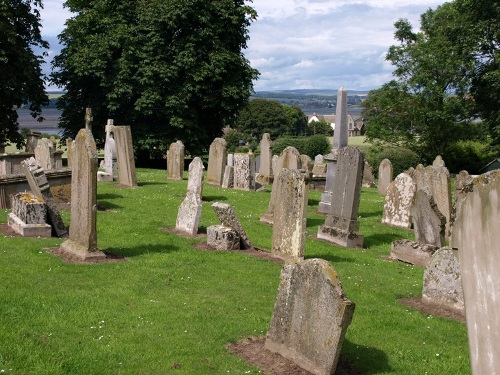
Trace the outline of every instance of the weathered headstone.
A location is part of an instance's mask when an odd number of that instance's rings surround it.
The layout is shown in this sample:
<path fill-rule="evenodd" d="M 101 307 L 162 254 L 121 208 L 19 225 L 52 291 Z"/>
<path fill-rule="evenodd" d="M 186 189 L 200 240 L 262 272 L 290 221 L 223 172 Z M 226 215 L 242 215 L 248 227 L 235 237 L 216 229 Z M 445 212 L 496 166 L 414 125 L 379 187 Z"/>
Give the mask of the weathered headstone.
<path fill-rule="evenodd" d="M 175 180 L 182 180 L 183 178 L 184 162 L 184 158 L 185 148 L 183 143 L 178 140 L 170 145 L 168 154 L 167 163 L 167 167 L 168 179 Z"/>
<path fill-rule="evenodd" d="M 72 152 L 74 144 L 74 142 L 71 138 L 67 138 L 66 140 L 66 144 L 67 162 L 67 167 L 70 168 L 72 167 L 72 158 L 73 152 Z"/>
<path fill-rule="evenodd" d="M 249 191 L 255 190 L 255 160 L 253 154 L 235 153 L 234 156 L 234 172 L 233 188 L 235 189 Z"/>
<path fill-rule="evenodd" d="M 307 181 L 301 172 L 295 169 L 291 169 L 283 168 L 275 178 L 276 182 L 277 196 L 274 209 L 274 220 L 272 242 L 272 252 L 281 256 L 295 260 L 303 260 L 306 234 L 306 218 L 309 192 Z"/>
<path fill-rule="evenodd" d="M 133 150 L 131 129 L 130 126 L 113 126 L 112 131 L 113 131 L 116 147 L 119 181 L 121 185 L 133 187 L 137 186 L 137 182 L 135 166 L 134 154 Z"/>
<path fill-rule="evenodd" d="M 437 155 L 432 164 L 433 167 L 445 167 L 445 163 L 441 156 L 442 155 Z"/>
<path fill-rule="evenodd" d="M 387 189 L 393 180 L 393 170 L 392 163 L 387 159 L 383 159 L 379 165 L 378 176 L 378 193 L 383 195 L 387 195 Z"/>
<path fill-rule="evenodd" d="M 327 165 L 325 164 L 323 155 L 316 155 L 312 171 L 313 177 L 326 177 L 326 175 Z"/>
<path fill-rule="evenodd" d="M 231 228 L 226 227 L 222 225 L 218 225 L 214 226 L 209 226 L 207 229 L 207 244 L 217 250 L 240 250 L 240 238 L 237 232 Z"/>
<path fill-rule="evenodd" d="M 207 183 L 212 185 L 221 186 L 224 174 L 225 167 L 227 163 L 227 159 L 226 142 L 223 138 L 215 138 L 210 146 L 209 153 L 208 167 L 207 172 Z"/>
<path fill-rule="evenodd" d="M 45 170 L 55 169 L 55 163 L 54 156 L 55 148 L 53 143 L 50 139 L 46 138 L 40 138 L 38 142 L 34 152 L 35 154 L 35 158 L 40 166 Z"/>
<path fill-rule="evenodd" d="M 455 202 L 457 201 L 460 194 L 462 194 L 462 189 L 466 186 L 472 181 L 475 176 L 471 175 L 466 171 L 462 169 L 455 177 L 454 190 L 454 194 Z"/>
<path fill-rule="evenodd" d="M 460 265 L 458 257 L 458 252 L 448 247 L 443 247 L 435 252 L 431 258 L 427 267 L 424 273 L 423 281 L 422 302 L 433 305 L 457 312 L 463 315 L 465 314 L 464 307 L 464 299 L 462 285 L 462 280 L 460 272 Z"/>
<path fill-rule="evenodd" d="M 500 275 L 498 271 L 500 267 L 500 253 L 498 248 L 500 241 L 500 171 L 496 170 L 476 177 L 467 187 L 466 191 L 456 204 L 456 217 L 453 223 L 451 241 L 452 247 L 458 249 L 465 304 L 465 309 L 469 343 L 469 349 L 472 374 L 477 375 L 498 373 L 500 366 L 500 305 Z"/>
<path fill-rule="evenodd" d="M 187 193 L 193 193 L 200 197 L 201 200 L 202 194 L 203 181 L 204 173 L 205 168 L 202 161 L 199 157 L 195 157 L 189 165 L 188 170 L 188 176 Z"/>
<path fill-rule="evenodd" d="M 357 148 L 348 146 L 338 150 L 337 170 L 332 192 L 335 199 L 332 200 L 330 209 L 325 220 L 325 224 L 319 227 L 317 237 L 341 246 L 348 247 L 363 247 L 363 235 L 358 232 L 359 228 L 358 213 L 361 192 L 362 178 L 362 174 L 364 166 L 364 154 Z"/>
<path fill-rule="evenodd" d="M 296 148 L 289 146 L 283 150 L 278 158 L 277 158 L 275 167 L 273 167 L 274 176 L 277 176 L 283 168 L 294 169 L 300 169 L 301 167 L 300 155 Z M 276 184 L 274 180 L 269 204 L 267 212 L 260 216 L 260 221 L 273 225 L 273 221 L 274 209 L 276 197 Z"/>
<path fill-rule="evenodd" d="M 106 126 L 106 137 L 104 149 L 104 166 L 105 172 L 111 176 L 113 180 L 118 178 L 118 170 L 117 159 L 116 146 L 114 138 L 114 135 L 112 131 L 112 120 L 108 120 L 108 124 Z"/>
<path fill-rule="evenodd" d="M 347 329 L 352 320 L 355 306 L 346 296 L 342 288 L 338 275 L 330 263 L 321 259 L 309 259 L 299 263 L 285 265 L 281 273 L 280 284 L 270 325 L 265 344 L 266 348 L 287 358 L 306 370 L 317 375 L 330 375 L 335 373 L 341 349 Z"/>
<path fill-rule="evenodd" d="M 229 153 L 228 155 L 227 153 L 227 163 L 226 165 L 230 166 L 234 166 L 234 155 L 233 153 Z"/>
<path fill-rule="evenodd" d="M 264 133 L 260 142 L 260 165 L 256 179 L 258 183 L 265 184 L 271 184 L 273 180 L 272 159 L 272 142 L 269 133 Z"/>
<path fill-rule="evenodd" d="M 374 188 L 377 186 L 375 182 L 375 178 L 373 173 L 373 169 L 367 161 L 365 161 L 365 163 L 363 173 L 363 186 L 365 187 Z"/>
<path fill-rule="evenodd" d="M 325 214 L 329 212 L 331 208 L 332 197 L 333 193 L 333 188 L 337 166 L 337 150 L 333 150 L 329 153 L 323 156 L 327 166 L 326 171 L 325 187 L 321 197 L 321 199 L 318 207 L 318 211 Z"/>
<path fill-rule="evenodd" d="M 87 129 L 81 129 L 78 134 L 75 140 L 71 188 L 72 192 L 71 197 L 71 220 L 69 234 L 69 238 L 59 246 L 62 251 L 73 255 L 83 260 L 106 258 L 105 254 L 97 249 L 97 232 L 96 228 L 97 210 L 97 180 L 98 158 L 96 147 L 91 131 Z"/>
<path fill-rule="evenodd" d="M 226 165 L 222 184 L 222 188 L 227 189 L 233 188 L 234 184 L 234 167 L 230 165 Z"/>
<path fill-rule="evenodd" d="M 202 212 L 202 205 L 200 197 L 194 193 L 188 192 L 185 198 L 179 207 L 178 212 L 176 223 L 176 230 L 177 230 L 191 236 L 197 235 L 200 220 Z"/>
<path fill-rule="evenodd" d="M 446 219 L 437 206 L 433 198 L 425 188 L 417 191 L 414 197 L 414 202 L 411 208 L 411 214 L 416 242 L 422 244 L 430 244 L 439 247 L 445 246 L 445 235 Z"/>
<path fill-rule="evenodd" d="M 221 222 L 223 226 L 231 228 L 237 232 L 240 238 L 241 248 L 246 250 L 248 249 L 252 249 L 253 247 L 245 232 L 232 207 L 230 204 L 215 202 L 212 206 L 217 216 Z"/>
<path fill-rule="evenodd" d="M 47 210 L 49 217 L 49 221 L 55 233 L 59 237 L 67 237 L 68 232 L 60 215 L 55 201 L 51 192 L 50 187 L 43 168 L 38 165 L 35 159 L 32 157 L 22 162 L 22 166 L 32 193 L 39 198 L 44 200 L 47 206 Z M 72 180 L 74 178 L 72 172 Z"/>
<path fill-rule="evenodd" d="M 395 180 L 390 183 L 387 189 L 383 212 L 382 223 L 403 228 L 411 228 L 411 209 L 416 189 L 415 183 L 411 177 L 404 173 L 402 173 L 397 176 Z"/>
<path fill-rule="evenodd" d="M 391 243 L 391 249 L 390 258 L 398 260 L 407 263 L 422 267 L 427 267 L 433 254 L 439 249 L 438 247 L 433 245 L 427 244 L 420 244 L 416 242 L 406 239 L 399 239 Z"/>
<path fill-rule="evenodd" d="M 31 130 L 27 135 L 25 152 L 30 153 L 34 153 L 39 140 L 41 137 L 41 132 Z"/>
<path fill-rule="evenodd" d="M 52 228 L 47 223 L 47 208 L 45 203 L 43 200 L 28 192 L 20 192 L 13 196 L 12 210 L 8 216 L 8 225 L 17 233 L 26 237 L 51 237 Z"/>

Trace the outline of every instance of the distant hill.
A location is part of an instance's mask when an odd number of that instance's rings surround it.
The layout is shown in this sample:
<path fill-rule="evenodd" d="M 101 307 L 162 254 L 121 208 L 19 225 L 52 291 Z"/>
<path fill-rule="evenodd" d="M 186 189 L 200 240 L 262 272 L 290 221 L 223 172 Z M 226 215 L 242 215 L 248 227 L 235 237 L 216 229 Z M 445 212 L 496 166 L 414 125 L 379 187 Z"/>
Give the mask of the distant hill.
<path fill-rule="evenodd" d="M 264 95 L 278 95 L 283 94 L 288 95 L 311 96 L 320 96 L 337 97 L 338 89 L 297 89 L 293 90 L 281 90 L 263 91 L 259 91 L 255 94 L 259 96 Z M 368 94 L 369 90 L 362 91 L 356 90 L 351 90 L 347 89 L 348 96 L 352 95 L 365 96 Z"/>

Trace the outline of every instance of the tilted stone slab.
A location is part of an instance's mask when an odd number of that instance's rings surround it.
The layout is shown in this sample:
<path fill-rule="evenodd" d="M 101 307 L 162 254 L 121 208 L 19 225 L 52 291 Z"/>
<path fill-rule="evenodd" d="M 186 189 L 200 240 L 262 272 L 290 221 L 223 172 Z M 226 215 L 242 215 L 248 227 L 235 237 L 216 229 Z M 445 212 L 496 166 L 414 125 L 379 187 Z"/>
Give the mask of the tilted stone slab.
<path fill-rule="evenodd" d="M 179 207 L 178 212 L 176 223 L 176 230 L 177 230 L 191 236 L 197 235 L 200 220 L 202 212 L 202 205 L 200 197 L 194 193 L 188 193 L 185 198 Z"/>
<path fill-rule="evenodd" d="M 401 239 L 392 242 L 391 247 L 391 258 L 407 263 L 423 267 L 427 267 L 433 254 L 439 249 L 437 246 L 426 244 L 420 244 L 410 240 L 405 239 Z"/>
<path fill-rule="evenodd" d="M 241 248 L 246 250 L 248 249 L 252 249 L 253 247 L 245 232 L 232 207 L 230 204 L 215 202 L 212 206 L 217 216 L 221 222 L 223 226 L 231 228 L 237 232 L 240 237 Z"/>
<path fill-rule="evenodd" d="M 335 373 L 341 349 L 347 329 L 351 322 L 355 306 L 345 295 L 338 276 L 335 270 L 329 262 L 321 259 L 310 259 L 299 263 L 285 265 L 281 273 L 280 284 L 270 325 L 265 344 L 265 348 L 278 353 L 311 373 L 319 375 L 329 375 Z"/>
<path fill-rule="evenodd" d="M 115 141 L 118 167 L 118 175 L 120 184 L 131 187 L 137 186 L 137 182 L 134 156 L 131 130 L 130 126 L 112 126 L 111 130 L 113 133 Z"/>

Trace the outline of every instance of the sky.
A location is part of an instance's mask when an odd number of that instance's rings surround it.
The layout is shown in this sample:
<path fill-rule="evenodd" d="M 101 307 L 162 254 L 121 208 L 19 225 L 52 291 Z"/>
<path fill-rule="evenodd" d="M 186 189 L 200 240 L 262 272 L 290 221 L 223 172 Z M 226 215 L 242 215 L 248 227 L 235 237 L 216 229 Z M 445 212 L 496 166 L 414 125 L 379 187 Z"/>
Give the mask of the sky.
<path fill-rule="evenodd" d="M 254 83 L 255 91 L 291 90 L 296 89 L 337 89 L 342 86 L 349 90 L 369 90 L 377 88 L 392 78 L 393 66 L 384 59 L 388 48 L 397 42 L 393 39 L 394 31 L 394 23 L 401 18 L 407 18 L 417 31 L 419 27 L 420 15 L 430 8 L 434 9 L 446 1 L 440 0 L 255 0 L 251 1 L 247 0 L 247 4 L 253 7 L 258 13 L 258 17 L 249 28 L 249 39 L 247 49 L 243 51 L 251 66 L 259 70 L 261 76 Z M 44 0 L 44 8 L 41 13 L 43 29 L 41 33 L 50 44 L 49 60 L 59 53 L 61 47 L 58 45 L 57 36 L 63 29 L 65 20 L 72 15 L 62 5 L 65 0 Z M 48 90 L 58 89 L 49 85 Z"/>

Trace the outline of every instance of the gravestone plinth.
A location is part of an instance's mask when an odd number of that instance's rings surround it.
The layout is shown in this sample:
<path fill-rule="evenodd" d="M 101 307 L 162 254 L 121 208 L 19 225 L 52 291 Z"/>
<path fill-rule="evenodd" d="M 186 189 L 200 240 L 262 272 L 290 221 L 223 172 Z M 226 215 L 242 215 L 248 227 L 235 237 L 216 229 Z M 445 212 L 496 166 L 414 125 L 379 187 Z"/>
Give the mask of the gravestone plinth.
<path fill-rule="evenodd" d="M 355 306 L 346 296 L 342 288 L 338 275 L 330 263 L 321 259 L 311 259 L 298 263 L 285 265 L 281 273 L 279 288 L 271 321 L 265 344 L 266 349 L 275 352 L 292 361 L 304 369 L 318 375 L 330 375 L 335 373 L 341 349 L 347 329 L 352 320 Z"/>
<path fill-rule="evenodd" d="M 217 250 L 221 250 L 225 251 L 232 250 L 240 250 L 240 238 L 237 232 L 231 228 L 220 225 L 216 225 L 214 226 L 209 226 L 207 229 L 207 245 Z"/>
<path fill-rule="evenodd" d="M 8 224 L 14 231 L 22 236 L 29 237 L 51 237 L 52 228 L 47 223 L 47 208 L 45 202 L 41 199 L 30 193 L 21 193 L 14 194 L 12 204 L 12 210 L 8 216 Z"/>

